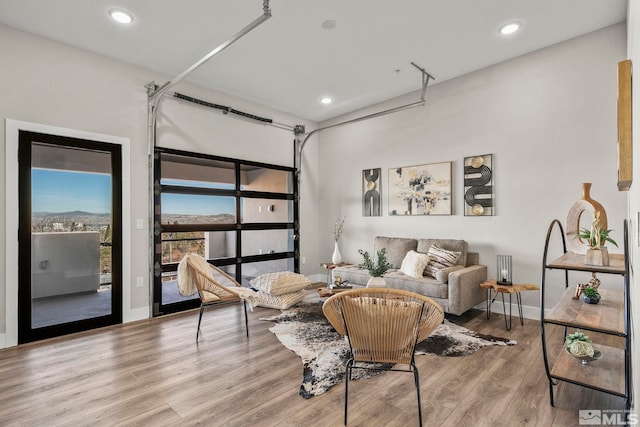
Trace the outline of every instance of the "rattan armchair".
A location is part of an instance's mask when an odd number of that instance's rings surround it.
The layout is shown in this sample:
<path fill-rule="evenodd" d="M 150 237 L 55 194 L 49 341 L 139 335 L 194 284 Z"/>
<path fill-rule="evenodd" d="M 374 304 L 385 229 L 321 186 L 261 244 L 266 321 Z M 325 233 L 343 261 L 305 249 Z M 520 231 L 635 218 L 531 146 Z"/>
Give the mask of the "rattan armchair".
<path fill-rule="evenodd" d="M 181 289 L 181 293 L 189 294 L 189 286 L 195 286 L 199 295 L 201 302 L 197 329 L 196 340 L 198 340 L 202 318 L 205 307 L 217 304 L 225 303 L 242 302 L 244 313 L 246 335 L 249 336 L 249 332 L 246 302 L 249 302 L 253 307 L 257 301 L 256 293 L 248 289 L 243 287 L 232 277 L 217 267 L 210 264 L 202 257 L 196 254 L 189 254 L 184 257 L 179 268 L 179 275 L 181 270 L 183 273 L 182 282 L 188 282 L 182 284 L 179 276 L 179 285 Z M 183 291 L 186 286 L 187 290 Z"/>
<path fill-rule="evenodd" d="M 351 356 L 345 367 L 345 398 L 344 423 L 347 424 L 348 390 L 352 369 L 383 369 L 413 373 L 417 394 L 420 425 L 422 425 L 422 416 L 419 381 L 419 373 L 414 361 L 415 345 L 429 336 L 444 320 L 444 313 L 439 304 L 427 297 L 407 291 L 387 288 L 364 288 L 339 293 L 329 297 L 323 305 L 323 312 L 329 321 L 339 334 L 348 337 L 351 352 Z M 392 364 L 390 368 L 382 368 L 374 363 Z"/>

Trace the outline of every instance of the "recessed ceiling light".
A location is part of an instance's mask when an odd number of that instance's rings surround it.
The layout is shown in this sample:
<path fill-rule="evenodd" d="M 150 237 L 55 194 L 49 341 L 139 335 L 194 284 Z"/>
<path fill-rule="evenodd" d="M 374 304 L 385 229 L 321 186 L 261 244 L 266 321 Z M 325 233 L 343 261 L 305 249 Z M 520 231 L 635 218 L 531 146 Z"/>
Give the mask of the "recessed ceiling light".
<path fill-rule="evenodd" d="M 520 24 L 516 22 L 512 22 L 504 25 L 500 28 L 499 32 L 504 35 L 507 35 L 512 34 L 519 30 L 520 26 Z"/>
<path fill-rule="evenodd" d="M 337 26 L 337 22 L 334 20 L 330 19 L 328 20 L 324 20 L 326 21 L 322 22 L 322 28 L 329 30 L 333 29 Z"/>
<path fill-rule="evenodd" d="M 328 96 L 324 96 L 320 98 L 320 103 L 324 105 L 328 105 L 332 103 L 333 103 L 334 99 L 332 97 Z"/>
<path fill-rule="evenodd" d="M 123 24 L 128 24 L 132 22 L 133 18 L 131 14 L 125 11 L 118 9 L 114 9 L 109 11 L 109 16 L 117 22 Z"/>

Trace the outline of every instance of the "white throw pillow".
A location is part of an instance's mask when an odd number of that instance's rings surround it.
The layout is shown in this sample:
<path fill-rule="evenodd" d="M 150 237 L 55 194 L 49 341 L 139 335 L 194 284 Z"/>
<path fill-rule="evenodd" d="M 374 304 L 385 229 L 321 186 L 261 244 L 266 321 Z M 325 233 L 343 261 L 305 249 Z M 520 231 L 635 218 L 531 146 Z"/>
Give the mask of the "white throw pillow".
<path fill-rule="evenodd" d="M 412 250 L 410 250 L 405 256 L 402 262 L 400 270 L 403 273 L 407 275 L 415 278 L 419 278 L 423 276 L 423 273 L 429 261 L 429 257 L 425 254 L 422 254 Z"/>
<path fill-rule="evenodd" d="M 445 268 L 454 266 L 461 254 L 461 251 L 451 251 L 441 248 L 434 244 L 429 249 L 428 253 L 429 261 L 424 273 L 429 276 L 436 278 L 436 272 Z"/>
<path fill-rule="evenodd" d="M 276 296 L 299 291 L 310 285 L 311 281 L 307 279 L 304 275 L 288 271 L 282 271 L 280 272 L 268 273 L 259 276 L 249 281 L 249 284 L 255 289 Z"/>

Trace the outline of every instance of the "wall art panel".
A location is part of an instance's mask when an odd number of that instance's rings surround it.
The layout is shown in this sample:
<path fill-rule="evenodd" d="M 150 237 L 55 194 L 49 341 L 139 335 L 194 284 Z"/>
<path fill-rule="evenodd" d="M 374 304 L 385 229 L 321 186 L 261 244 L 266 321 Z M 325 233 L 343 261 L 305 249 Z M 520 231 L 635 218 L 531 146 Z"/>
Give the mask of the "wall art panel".
<path fill-rule="evenodd" d="M 492 154 L 486 154 L 464 158 L 464 212 L 465 216 L 491 216 L 495 215 L 495 199 L 493 189 L 493 163 Z"/>
<path fill-rule="evenodd" d="M 388 209 L 389 215 L 451 215 L 451 162 L 438 163 L 394 168 L 389 168 L 388 185 Z"/>
<path fill-rule="evenodd" d="M 364 170 L 362 175 L 363 189 L 363 216 L 381 216 L 381 168 L 371 169 Z"/>

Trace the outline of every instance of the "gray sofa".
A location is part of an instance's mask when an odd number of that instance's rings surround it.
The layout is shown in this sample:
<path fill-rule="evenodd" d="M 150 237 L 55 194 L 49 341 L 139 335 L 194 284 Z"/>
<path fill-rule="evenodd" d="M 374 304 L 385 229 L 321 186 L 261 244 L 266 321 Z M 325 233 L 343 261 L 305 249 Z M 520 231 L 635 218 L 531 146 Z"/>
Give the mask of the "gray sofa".
<path fill-rule="evenodd" d="M 383 275 L 386 282 L 387 287 L 405 290 L 421 294 L 431 298 L 440 304 L 445 312 L 456 315 L 460 315 L 471 308 L 484 301 L 486 297 L 486 291 L 480 288 L 479 284 L 487 279 L 487 267 L 479 264 L 479 257 L 478 253 L 468 251 L 468 243 L 463 240 L 439 239 L 420 239 L 389 237 L 379 236 L 375 238 L 374 247 L 375 254 L 380 248 L 386 248 L 387 259 L 393 268 Z M 433 243 L 443 249 L 462 252 L 455 266 L 438 271 L 435 278 L 425 276 L 418 278 L 406 275 L 399 270 L 405 255 L 411 250 L 426 254 Z M 338 276 L 352 284 L 365 286 L 370 278 L 368 271 L 355 265 L 334 268 L 333 277 Z"/>

